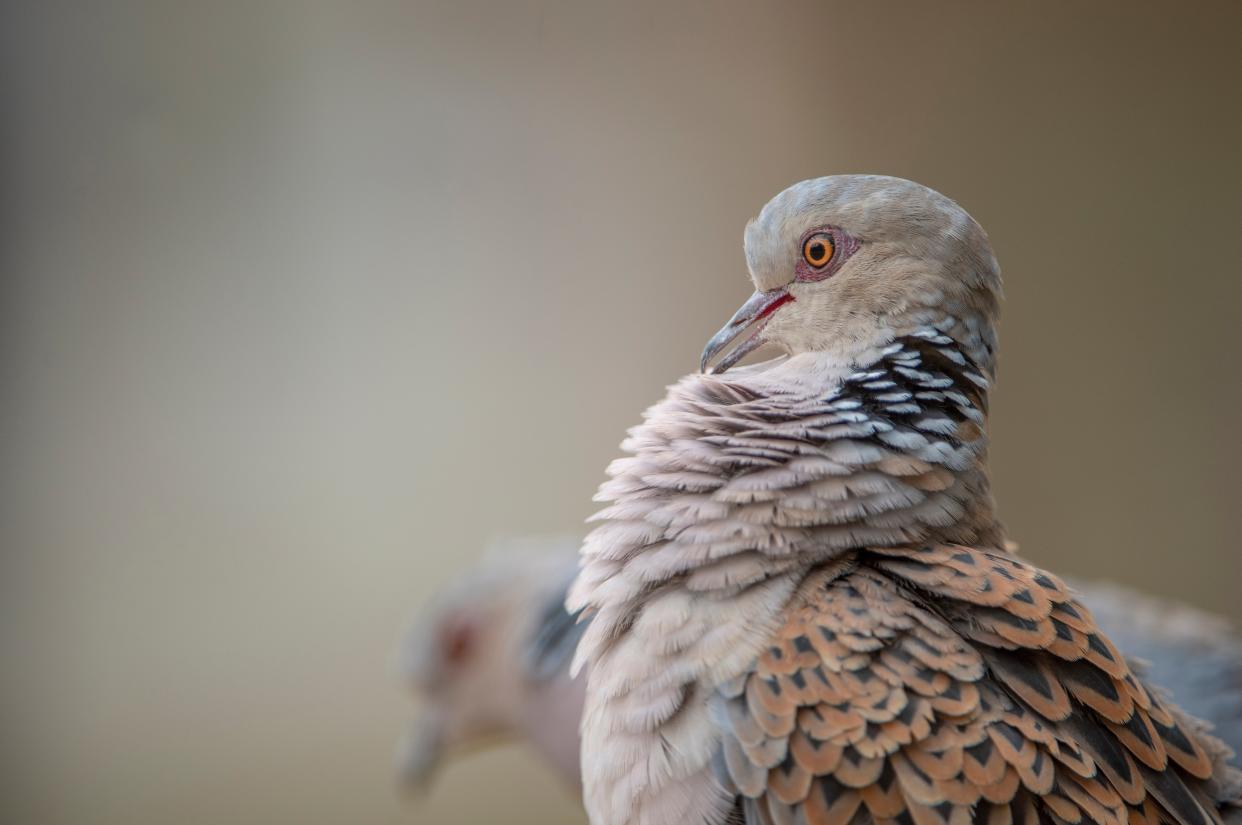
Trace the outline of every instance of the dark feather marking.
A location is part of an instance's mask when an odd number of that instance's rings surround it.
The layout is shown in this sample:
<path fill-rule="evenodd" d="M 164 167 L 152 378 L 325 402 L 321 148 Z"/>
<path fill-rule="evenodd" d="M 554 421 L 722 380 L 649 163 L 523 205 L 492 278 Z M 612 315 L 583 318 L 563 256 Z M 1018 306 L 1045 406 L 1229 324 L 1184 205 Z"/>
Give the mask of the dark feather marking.
<path fill-rule="evenodd" d="M 1156 771 L 1140 765 L 1140 772 L 1148 789 L 1168 812 L 1172 814 L 1181 825 L 1214 825 L 1215 821 L 1199 804 L 1175 770 Z"/>
<path fill-rule="evenodd" d="M 1118 702 L 1121 698 L 1112 679 L 1093 665 L 1084 661 L 1066 661 L 1057 663 L 1058 671 L 1066 678 L 1073 681 L 1112 702 Z"/>

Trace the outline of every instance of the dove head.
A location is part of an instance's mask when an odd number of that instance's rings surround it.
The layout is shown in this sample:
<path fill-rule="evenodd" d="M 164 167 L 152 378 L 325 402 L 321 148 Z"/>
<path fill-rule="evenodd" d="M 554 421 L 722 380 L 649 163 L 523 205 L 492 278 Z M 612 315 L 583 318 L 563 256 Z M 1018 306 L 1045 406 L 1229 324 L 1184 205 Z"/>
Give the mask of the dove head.
<path fill-rule="evenodd" d="M 510 738 L 513 734 L 513 708 L 508 705 L 516 693 L 518 668 L 511 655 L 505 634 L 512 616 L 495 614 L 495 607 L 485 602 L 472 606 L 463 595 L 452 593 L 453 600 L 438 604 L 428 617 L 413 629 L 402 652 L 404 677 L 421 704 L 421 714 L 402 741 L 397 757 L 399 777 L 412 788 L 425 788 L 447 755 L 495 738 Z"/>
<path fill-rule="evenodd" d="M 841 175 L 801 181 L 775 196 L 747 226 L 744 243 L 748 269 L 757 291 L 709 343 L 703 354 L 702 368 L 723 354 L 713 371 L 721 373 L 764 342 L 776 345 L 791 355 L 822 351 L 850 363 L 899 336 L 930 324 L 956 339 L 982 369 L 992 372 L 1000 285 L 999 268 L 984 230 L 957 203 L 926 187 L 903 179 L 868 175 Z"/>
<path fill-rule="evenodd" d="M 526 735 L 525 730 L 541 721 L 545 703 L 560 700 L 560 694 L 536 678 L 529 663 L 531 639 L 549 603 L 561 607 L 566 571 L 575 572 L 579 540 L 573 537 L 514 538 L 494 543 L 479 562 L 438 593 L 410 630 L 399 651 L 398 672 L 421 706 L 419 716 L 404 735 L 397 753 L 398 777 L 410 788 L 427 788 L 439 767 L 453 755 Z"/>

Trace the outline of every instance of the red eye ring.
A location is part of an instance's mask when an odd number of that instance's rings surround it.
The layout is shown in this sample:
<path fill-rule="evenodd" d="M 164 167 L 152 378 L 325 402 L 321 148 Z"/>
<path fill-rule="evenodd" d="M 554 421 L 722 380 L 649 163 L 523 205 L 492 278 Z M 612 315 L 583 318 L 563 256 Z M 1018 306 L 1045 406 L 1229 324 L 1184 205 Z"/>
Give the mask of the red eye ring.
<path fill-rule="evenodd" d="M 823 268 L 833 259 L 835 252 L 835 243 L 831 235 L 827 233 L 815 233 L 807 238 L 803 244 L 802 253 L 805 261 L 811 266 L 817 269 Z"/>

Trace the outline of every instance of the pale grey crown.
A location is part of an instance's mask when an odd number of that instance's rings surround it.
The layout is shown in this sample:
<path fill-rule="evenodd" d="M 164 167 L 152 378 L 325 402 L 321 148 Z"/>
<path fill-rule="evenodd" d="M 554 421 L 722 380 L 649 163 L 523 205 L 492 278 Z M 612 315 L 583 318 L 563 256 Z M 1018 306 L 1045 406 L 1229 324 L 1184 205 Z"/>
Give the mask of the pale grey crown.
<path fill-rule="evenodd" d="M 802 181 L 776 195 L 746 227 L 744 242 L 749 272 L 758 290 L 767 291 L 790 283 L 801 252 L 798 241 L 807 230 L 825 225 L 838 226 L 863 244 L 886 245 L 891 255 L 906 255 L 948 265 L 968 288 L 1000 294 L 999 268 L 984 230 L 965 210 L 943 195 L 927 187 L 905 179 L 875 175 L 837 175 Z"/>

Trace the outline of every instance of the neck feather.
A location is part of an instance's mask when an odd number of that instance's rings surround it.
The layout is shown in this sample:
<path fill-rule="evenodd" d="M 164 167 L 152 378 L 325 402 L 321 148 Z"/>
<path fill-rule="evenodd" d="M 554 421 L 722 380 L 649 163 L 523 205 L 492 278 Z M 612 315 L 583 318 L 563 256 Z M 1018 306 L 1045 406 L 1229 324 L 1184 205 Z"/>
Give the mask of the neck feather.
<path fill-rule="evenodd" d="M 737 593 L 761 581 L 846 556 L 863 548 L 940 541 L 1002 547 L 1004 538 L 994 515 L 987 468 L 987 375 L 952 331 L 926 325 L 874 349 L 867 361 L 845 365 L 812 352 L 722 376 L 690 376 L 675 385 L 622 446 L 630 455 L 614 462 L 597 498 L 613 503 L 594 518 L 602 523 L 585 540 L 583 570 L 570 597 L 571 607 L 600 610 L 588 634 L 620 633 L 647 595 L 670 584 L 701 592 Z"/>

